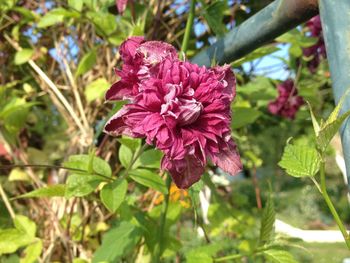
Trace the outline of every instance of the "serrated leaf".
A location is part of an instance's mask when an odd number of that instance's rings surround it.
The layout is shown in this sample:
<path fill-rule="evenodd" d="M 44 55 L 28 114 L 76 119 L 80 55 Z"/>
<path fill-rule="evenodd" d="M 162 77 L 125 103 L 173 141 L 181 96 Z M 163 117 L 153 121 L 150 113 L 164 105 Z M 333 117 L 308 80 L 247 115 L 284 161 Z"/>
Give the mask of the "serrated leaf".
<path fill-rule="evenodd" d="M 104 186 L 100 193 L 100 196 L 101 200 L 105 206 L 110 212 L 114 213 L 119 207 L 124 200 L 126 195 L 128 185 L 126 180 L 124 179 L 118 179 Z"/>
<path fill-rule="evenodd" d="M 287 144 L 285 148 L 283 153 L 282 160 L 278 163 L 280 167 L 284 168 L 289 175 L 296 177 L 309 177 L 313 176 L 318 172 L 321 159 L 316 149 L 305 146 L 298 146 Z"/>
<path fill-rule="evenodd" d="M 275 212 L 273 200 L 270 196 L 267 201 L 262 215 L 260 233 L 259 243 L 262 244 L 269 243 L 267 242 L 271 241 L 274 228 L 275 218 Z"/>
<path fill-rule="evenodd" d="M 17 65 L 23 64 L 29 61 L 34 53 L 34 50 L 32 49 L 23 49 L 17 52 L 16 53 L 14 59 L 14 63 Z"/>
<path fill-rule="evenodd" d="M 24 251 L 23 250 L 24 257 L 20 259 L 20 263 L 33 263 L 37 261 L 41 254 L 43 246 L 42 242 L 39 238 L 36 242 L 26 247 Z"/>
<path fill-rule="evenodd" d="M 163 181 L 159 175 L 149 170 L 145 169 L 137 169 L 129 172 L 130 177 L 136 182 L 148 187 L 155 189 L 164 194 L 167 194 L 168 191 L 164 181 Z"/>
<path fill-rule="evenodd" d="M 264 256 L 272 262 L 275 263 L 298 263 L 293 256 L 293 255 L 288 252 L 283 250 L 271 249 L 269 250 L 263 251 Z"/>
<path fill-rule="evenodd" d="M 46 187 L 40 188 L 25 194 L 19 196 L 14 199 L 21 198 L 42 197 L 61 197 L 65 196 L 66 186 L 63 184 L 58 184 L 54 185 L 51 185 Z"/>
<path fill-rule="evenodd" d="M 350 110 L 339 117 L 334 121 L 325 125 L 323 125 L 323 127 L 320 131 L 316 139 L 317 144 L 320 151 L 323 152 L 326 150 L 330 142 L 340 128 L 342 124 L 350 115 Z"/>
<path fill-rule="evenodd" d="M 95 49 L 92 50 L 84 55 L 81 59 L 78 65 L 75 75 L 76 77 L 85 73 L 91 69 L 92 69 L 96 62 L 97 54 Z"/>
<path fill-rule="evenodd" d="M 122 256 L 126 256 L 128 252 L 132 250 L 138 242 L 141 237 L 141 230 L 130 222 L 122 221 L 115 227 L 111 228 L 108 232 L 104 234 L 101 246 L 97 249 L 93 256 L 92 263 L 109 262 L 120 262 L 118 261 Z"/>

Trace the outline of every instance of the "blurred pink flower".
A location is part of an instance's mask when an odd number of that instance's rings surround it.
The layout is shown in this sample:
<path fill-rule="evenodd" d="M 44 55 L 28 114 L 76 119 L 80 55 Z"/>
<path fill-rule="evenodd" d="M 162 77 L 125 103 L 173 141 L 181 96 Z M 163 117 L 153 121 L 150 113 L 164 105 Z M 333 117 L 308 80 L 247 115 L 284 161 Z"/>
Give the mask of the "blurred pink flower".
<path fill-rule="evenodd" d="M 174 181 L 179 188 L 187 188 L 199 180 L 205 169 L 208 159 L 225 171 L 233 175 L 239 172 L 243 168 L 234 142 L 231 137 L 230 122 L 230 104 L 235 96 L 235 78 L 229 66 L 206 68 L 187 62 L 179 61 L 175 55 L 174 48 L 166 43 L 153 41 L 146 42 L 132 46 L 129 38 L 124 46 L 124 51 L 127 45 L 131 57 L 140 55 L 141 59 L 136 59 L 135 67 L 144 69 L 148 72 L 136 81 L 136 89 L 131 92 L 130 103 L 125 105 L 122 109 L 109 120 L 105 127 L 105 132 L 116 136 L 122 134 L 138 138 L 146 138 L 147 144 L 153 144 L 165 154 L 161 164 L 162 168 L 169 171 Z M 123 87 L 116 89 L 114 84 L 108 92 L 111 96 L 105 96 L 114 98 L 113 93 L 125 88 L 122 84 L 117 84 Z M 129 57 L 121 55 L 125 63 Z M 123 82 L 123 77 L 118 83 Z"/>
<path fill-rule="evenodd" d="M 268 110 L 274 115 L 278 115 L 286 118 L 293 119 L 295 118 L 296 113 L 299 109 L 304 103 L 303 97 L 297 95 L 298 93 L 293 81 L 293 80 L 289 79 L 277 85 L 279 95 L 275 101 L 269 103 Z"/>
<path fill-rule="evenodd" d="M 320 16 L 318 15 L 309 20 L 306 24 L 306 26 L 309 30 L 311 36 L 319 39 L 318 40 L 317 43 L 309 47 L 303 49 L 303 52 L 304 56 L 308 57 L 312 57 L 310 61 L 306 62 L 309 69 L 312 73 L 316 72 L 317 68 L 320 63 L 321 59 L 327 57 L 325 45 L 323 37 L 321 21 Z"/>
<path fill-rule="evenodd" d="M 119 13 L 122 14 L 123 14 L 126 8 L 128 1 L 129 0 L 116 0 L 116 5 Z"/>

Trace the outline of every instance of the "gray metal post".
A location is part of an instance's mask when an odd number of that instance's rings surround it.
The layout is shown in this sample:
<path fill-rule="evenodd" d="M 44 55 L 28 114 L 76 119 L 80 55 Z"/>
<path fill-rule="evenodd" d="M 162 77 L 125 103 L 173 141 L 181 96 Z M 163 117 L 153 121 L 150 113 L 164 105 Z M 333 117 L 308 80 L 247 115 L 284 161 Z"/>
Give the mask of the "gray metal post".
<path fill-rule="evenodd" d="M 350 88 L 350 0 L 319 0 L 321 20 L 326 47 L 328 60 L 329 62 L 335 102 L 338 103 L 345 91 Z M 348 119 L 341 128 L 340 132 L 341 136 L 344 156 L 346 166 L 349 189 L 350 177 L 350 120 Z M 344 103 L 342 112 L 350 110 L 350 98 L 347 98 Z"/>
<path fill-rule="evenodd" d="M 277 37 L 286 32 L 305 22 L 314 16 L 318 14 L 318 7 L 317 0 L 276 0 L 240 25 L 229 32 L 210 47 L 202 51 L 193 58 L 192 62 L 202 65 L 210 66 L 213 58 L 220 64 L 229 63 L 239 58 L 240 58 L 265 44 L 272 41 Z"/>

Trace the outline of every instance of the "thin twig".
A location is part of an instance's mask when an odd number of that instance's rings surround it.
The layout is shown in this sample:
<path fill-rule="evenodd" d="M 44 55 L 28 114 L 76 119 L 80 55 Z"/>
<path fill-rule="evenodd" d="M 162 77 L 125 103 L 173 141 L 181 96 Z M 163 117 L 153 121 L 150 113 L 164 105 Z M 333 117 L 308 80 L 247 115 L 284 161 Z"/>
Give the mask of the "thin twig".
<path fill-rule="evenodd" d="M 1 184 L 0 182 L 0 194 L 9 213 L 13 221 L 15 218 L 15 214 L 13 209 L 5 192 Z"/>

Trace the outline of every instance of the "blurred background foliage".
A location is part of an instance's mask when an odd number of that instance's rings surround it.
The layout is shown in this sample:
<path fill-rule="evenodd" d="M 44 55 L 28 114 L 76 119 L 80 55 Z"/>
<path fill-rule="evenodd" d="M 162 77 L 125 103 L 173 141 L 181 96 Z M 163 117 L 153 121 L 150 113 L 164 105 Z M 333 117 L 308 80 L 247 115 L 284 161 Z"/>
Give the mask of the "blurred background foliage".
<path fill-rule="evenodd" d="M 267 104 L 277 97 L 276 85 L 289 77 L 295 81 L 300 95 L 311 104 L 318 116 L 326 117 L 333 108 L 333 103 L 327 61 L 323 59 L 315 72 L 310 72 L 308 65 L 310 58 L 304 56 L 303 49 L 316 44 L 317 40 L 309 35 L 306 27 L 301 26 L 239 60 L 232 63 L 237 79 L 237 97 L 233 106 L 233 135 L 239 147 L 245 169 L 238 177 L 229 177 L 213 167 L 208 167 L 208 172 L 202 181 L 187 191 L 170 186 L 170 199 L 162 243 L 159 243 L 158 235 L 165 196 L 168 192 L 160 167 L 161 152 L 149 149 L 136 159 L 143 142 L 137 139 L 123 138 L 111 138 L 101 132 L 107 118 L 120 109 L 124 102 L 104 104 L 104 93 L 117 78 L 113 69 L 120 66 L 118 47 L 128 36 L 143 35 L 149 40 L 163 40 L 180 49 L 188 14 L 189 2 L 180 0 L 170 1 L 166 0 L 130 1 L 124 14 L 119 14 L 114 0 L 70 0 L 66 1 L 2 0 L 0 4 L 0 166 L 0 178 L 2 197 L 14 198 L 20 196 L 28 198 L 11 199 L 9 205 L 4 198 L 0 199 L 0 262 L 153 262 L 154 254 L 160 253 L 164 262 L 211 262 L 216 258 L 231 254 L 241 255 L 234 262 L 270 262 L 279 257 L 281 249 L 292 252 L 282 257 L 303 262 L 338 262 L 346 255 L 344 244 L 334 245 L 340 252 L 320 254 L 330 248 L 317 244 L 306 244 L 277 235 L 270 237 L 268 243 L 272 252 L 261 253 L 256 250 L 259 244 L 261 210 L 272 191 L 275 208 L 268 207 L 265 211 L 276 210 L 276 216 L 297 227 L 308 229 L 333 229 L 334 224 L 325 205 L 309 181 L 287 177 L 277 166 L 286 140 L 290 137 L 297 137 L 293 143 L 303 145 L 312 143 L 313 131 L 307 107 L 302 105 L 294 120 L 273 116 L 267 111 Z M 217 0 L 202 0 L 197 2 L 195 23 L 190 42 L 188 54 L 189 59 L 201 50 L 260 10 L 271 2 L 267 0 L 229 1 Z M 333 142 L 328 154 L 327 171 L 330 178 L 330 192 L 343 219 L 350 224 L 350 214 L 342 175 L 334 160 L 341 147 L 338 139 Z M 203 200 L 207 200 L 208 210 L 203 209 Z M 204 197 L 199 201 L 199 190 Z M 307 253 L 301 246 L 311 249 Z"/>

